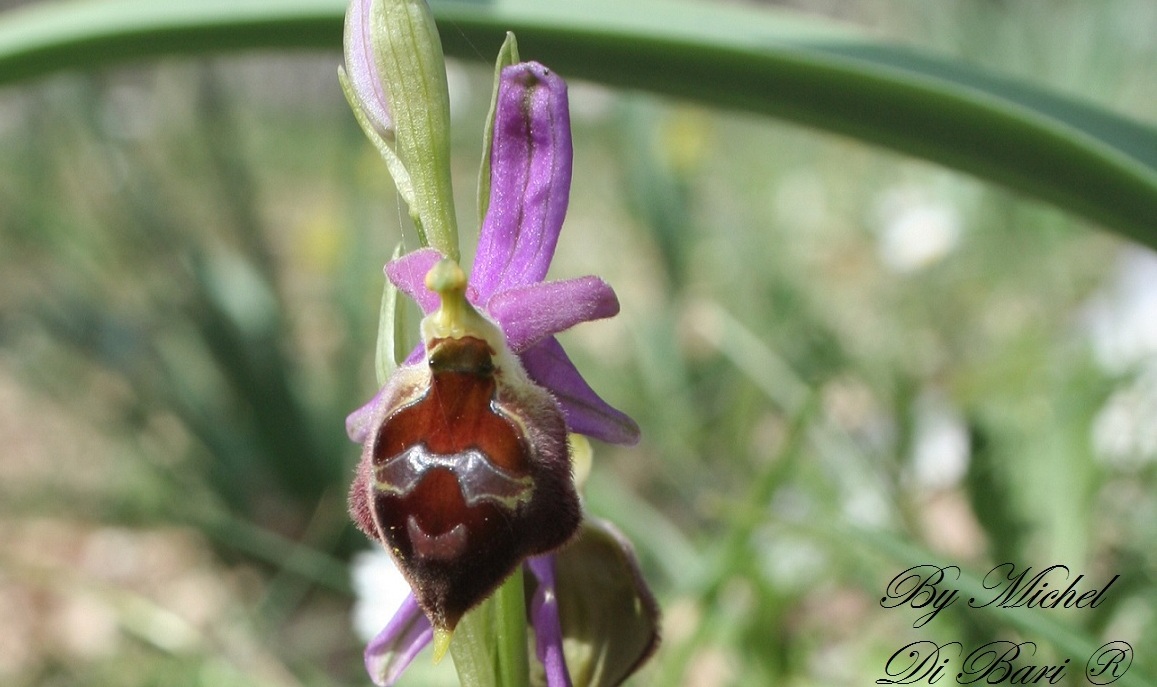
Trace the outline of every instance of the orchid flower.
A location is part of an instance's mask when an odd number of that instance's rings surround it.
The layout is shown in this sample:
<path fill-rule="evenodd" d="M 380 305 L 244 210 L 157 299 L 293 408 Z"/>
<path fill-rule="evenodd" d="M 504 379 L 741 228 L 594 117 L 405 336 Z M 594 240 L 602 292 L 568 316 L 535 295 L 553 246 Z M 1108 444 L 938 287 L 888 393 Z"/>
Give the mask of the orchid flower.
<path fill-rule="evenodd" d="M 585 671 L 584 684 L 617 684 L 641 663 L 657 643 L 655 606 L 626 540 L 608 525 L 588 520 L 585 527 L 572 470 L 571 434 L 587 435 L 611 443 L 634 444 L 640 435 L 636 424 L 593 392 L 554 336 L 576 324 L 617 315 L 619 305 L 612 288 L 596 276 L 545 282 L 567 209 L 571 177 L 572 149 L 566 87 L 562 79 L 541 64 L 500 58 L 488 159 L 489 192 L 470 278 L 456 263 L 457 242 L 439 163 L 447 124 L 437 117 L 444 74 L 414 91 L 435 92 L 435 107 L 407 97 L 408 78 L 425 74 L 442 59 L 436 36 L 414 36 L 435 30 L 422 0 L 354 0 L 347 17 L 345 89 L 361 125 L 383 154 L 428 247 L 394 259 L 385 268 L 390 283 L 417 302 L 425 315 L 420 325 L 421 343 L 390 375 L 373 399 L 347 419 L 348 434 L 364 447 L 350 495 L 350 513 L 360 529 L 390 551 L 413 592 L 381 634 L 366 647 L 366 666 L 377 685 L 392 684 L 422 647 L 433 642 L 436 661 L 445 652 L 460 618 L 521 569 L 533 585 L 528 614 L 547 686 L 572 685 L 563 639 L 571 628 L 597 667 Z M 581 552 L 625 582 L 619 595 L 584 594 L 569 622 L 560 612 L 567 589 L 556 581 L 571 578 L 570 589 L 582 591 L 584 562 L 568 552 Z M 618 607 L 625 607 L 632 639 L 607 650 Z M 393 77 L 399 46 L 421 52 L 407 78 Z M 390 50 L 381 50 L 379 33 L 395 31 L 390 22 L 403 24 Z M 609 602 L 611 612 L 578 610 Z"/>

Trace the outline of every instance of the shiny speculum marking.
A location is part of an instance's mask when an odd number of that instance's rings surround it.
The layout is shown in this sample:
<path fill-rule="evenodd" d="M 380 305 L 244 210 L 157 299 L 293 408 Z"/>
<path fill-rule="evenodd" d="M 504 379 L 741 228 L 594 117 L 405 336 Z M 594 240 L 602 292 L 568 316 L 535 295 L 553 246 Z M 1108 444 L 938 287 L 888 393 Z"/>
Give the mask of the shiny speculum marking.
<path fill-rule="evenodd" d="M 515 477 L 497 467 L 480 451 L 473 449 L 451 455 L 432 454 L 424 444 L 420 444 L 387 461 L 378 471 L 378 480 L 375 486 L 381 492 L 402 497 L 409 495 L 431 469 L 446 469 L 456 478 L 467 507 L 474 507 L 487 500 L 512 512 L 530 499 L 534 481 L 528 476 Z"/>

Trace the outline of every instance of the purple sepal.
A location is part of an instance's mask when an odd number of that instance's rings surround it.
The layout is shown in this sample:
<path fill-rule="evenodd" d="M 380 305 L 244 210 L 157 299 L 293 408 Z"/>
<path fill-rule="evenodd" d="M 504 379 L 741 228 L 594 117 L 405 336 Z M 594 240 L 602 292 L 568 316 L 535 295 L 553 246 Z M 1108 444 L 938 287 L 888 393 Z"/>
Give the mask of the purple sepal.
<path fill-rule="evenodd" d="M 552 392 L 563 411 L 566 422 L 570 431 L 590 436 L 609 443 L 632 445 L 638 442 L 640 434 L 638 426 L 630 417 L 603 401 L 586 382 L 571 361 L 555 337 L 549 337 L 519 356 L 528 374 L 532 379 Z"/>
<path fill-rule="evenodd" d="M 580 323 L 615 316 L 619 311 L 619 303 L 611 287 L 598 277 L 588 276 L 569 280 L 532 284 L 497 292 L 486 304 L 487 312 L 500 323 L 512 352 L 521 353 L 546 338 Z"/>
<path fill-rule="evenodd" d="M 371 0 L 353 0 L 347 10 L 344 29 L 345 71 L 363 112 L 379 135 L 390 140 L 393 136 L 393 125 L 385 83 L 380 79 L 374 54 L 371 35 L 373 24 L 369 17 Z"/>
<path fill-rule="evenodd" d="M 536 642 L 536 654 L 545 669 L 547 687 L 571 687 L 572 683 L 566 664 L 555 580 L 554 559 L 553 554 L 529 558 L 524 565 L 537 579 L 537 586 L 533 595 L 529 611 L 534 629 Z"/>
<path fill-rule="evenodd" d="M 372 680 L 381 687 L 393 685 L 412 661 L 432 640 L 433 632 L 431 624 L 411 593 L 404 602 L 384 629 L 367 646 L 365 652 L 365 666 Z"/>
<path fill-rule="evenodd" d="M 478 296 L 484 301 L 499 290 L 540 282 L 544 279 L 553 256 L 567 208 L 571 179 L 572 149 L 566 84 L 558 75 L 537 62 L 526 62 L 504 68 L 500 78 L 491 155 L 491 187 L 489 208 L 481 230 L 471 282 L 478 290 Z"/>

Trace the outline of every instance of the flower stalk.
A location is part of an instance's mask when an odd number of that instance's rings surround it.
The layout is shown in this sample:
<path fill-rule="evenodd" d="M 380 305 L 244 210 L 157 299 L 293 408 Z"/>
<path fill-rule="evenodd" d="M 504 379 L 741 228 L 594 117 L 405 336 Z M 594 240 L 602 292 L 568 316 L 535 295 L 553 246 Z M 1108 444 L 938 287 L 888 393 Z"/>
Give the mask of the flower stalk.
<path fill-rule="evenodd" d="M 514 574 L 509 577 L 492 596 L 466 615 L 455 629 L 451 652 L 462 687 L 501 687 L 505 685 L 529 685 L 529 656 L 523 574 Z"/>

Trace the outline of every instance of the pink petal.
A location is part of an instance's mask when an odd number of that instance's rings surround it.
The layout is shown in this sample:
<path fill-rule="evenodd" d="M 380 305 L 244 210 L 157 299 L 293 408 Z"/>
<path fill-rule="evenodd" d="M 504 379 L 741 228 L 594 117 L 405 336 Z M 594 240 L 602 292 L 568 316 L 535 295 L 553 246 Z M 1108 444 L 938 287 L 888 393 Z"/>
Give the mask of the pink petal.
<path fill-rule="evenodd" d="M 425 278 L 430 269 L 445 256 L 434 248 L 423 248 L 402 256 L 387 263 L 385 270 L 387 277 L 401 291 L 416 301 L 425 314 L 436 310 L 440 302 L 437 295 L 426 288 Z"/>
<path fill-rule="evenodd" d="M 528 62 L 505 67 L 500 78 L 491 160 L 491 193 L 488 211 L 482 227 L 471 282 L 477 288 L 479 298 L 484 302 L 498 291 L 542 281 L 552 259 L 567 208 L 571 178 L 572 148 L 566 85 L 560 77 L 538 63 Z"/>
<path fill-rule="evenodd" d="M 547 389 L 554 395 L 563 411 L 568 429 L 610 443 L 632 445 L 638 442 L 640 433 L 638 426 L 630 417 L 603 401 L 584 380 L 555 337 L 548 337 L 519 356 L 527 372 L 534 381 Z"/>
<path fill-rule="evenodd" d="M 512 351 L 519 354 L 546 338 L 580 323 L 615 316 L 619 311 L 619 303 L 611 287 L 598 277 L 588 276 L 575 279 L 533 284 L 501 291 L 493 296 L 486 305 L 486 310 L 500 325 Z"/>
<path fill-rule="evenodd" d="M 383 387 L 371 400 L 351 413 L 346 420 L 347 435 L 354 443 L 363 444 L 373 429 L 375 417 L 375 412 L 382 401 L 382 397 L 388 387 Z"/>

